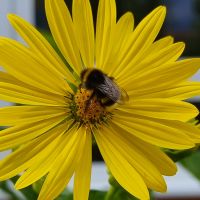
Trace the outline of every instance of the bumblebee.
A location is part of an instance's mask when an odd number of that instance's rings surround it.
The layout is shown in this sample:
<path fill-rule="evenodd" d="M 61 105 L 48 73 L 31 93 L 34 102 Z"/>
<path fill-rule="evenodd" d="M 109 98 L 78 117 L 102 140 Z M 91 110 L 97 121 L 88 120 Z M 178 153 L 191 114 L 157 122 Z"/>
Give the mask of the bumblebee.
<path fill-rule="evenodd" d="M 111 106 L 115 104 L 116 103 L 123 103 L 123 102 L 128 100 L 128 96 L 126 92 L 119 87 L 114 80 L 114 78 L 108 76 L 100 70 L 99 69 L 91 68 L 87 68 L 81 72 L 81 82 L 80 87 L 90 90 L 92 90 L 92 93 L 90 97 L 90 101 L 95 95 L 100 102 L 102 106 Z"/>

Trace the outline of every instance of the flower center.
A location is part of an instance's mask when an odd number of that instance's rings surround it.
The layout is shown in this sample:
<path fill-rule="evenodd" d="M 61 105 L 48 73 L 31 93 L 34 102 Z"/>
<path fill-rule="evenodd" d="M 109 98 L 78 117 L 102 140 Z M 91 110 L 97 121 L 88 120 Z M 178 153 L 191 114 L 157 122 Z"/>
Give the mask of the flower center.
<path fill-rule="evenodd" d="M 76 121 L 86 125 L 90 124 L 91 125 L 95 125 L 100 124 L 106 121 L 107 121 L 107 119 L 111 117 L 111 113 L 108 112 L 102 105 L 95 95 L 92 96 L 93 91 L 82 88 L 80 88 L 76 93 L 73 98 L 71 106 L 71 112 L 73 116 L 73 117 Z"/>

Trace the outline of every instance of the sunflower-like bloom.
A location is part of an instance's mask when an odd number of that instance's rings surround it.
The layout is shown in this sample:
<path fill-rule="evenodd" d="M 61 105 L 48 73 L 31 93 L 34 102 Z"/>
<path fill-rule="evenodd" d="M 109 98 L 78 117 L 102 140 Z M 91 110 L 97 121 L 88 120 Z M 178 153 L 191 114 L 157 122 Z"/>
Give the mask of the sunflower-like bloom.
<path fill-rule="evenodd" d="M 111 173 L 120 185 L 137 198 L 145 200 L 149 199 L 148 188 L 160 192 L 166 191 L 166 185 L 162 175 L 172 176 L 176 173 L 176 166 L 172 161 L 160 148 L 179 149 L 186 149 L 194 147 L 196 143 L 200 143 L 200 130 L 185 122 L 199 114 L 197 109 L 192 105 L 184 100 L 200 93 L 200 86 L 199 82 L 192 82 L 188 79 L 200 68 L 200 59 L 188 59 L 177 61 L 184 48 L 184 43 L 180 42 L 174 43 L 170 36 L 154 41 L 165 18 L 166 8 L 161 6 L 155 9 L 134 28 L 133 14 L 127 12 L 116 22 L 116 9 L 115 0 L 99 0 L 96 28 L 94 32 L 92 11 L 89 0 L 73 0 L 72 17 L 63 0 L 45 0 L 46 14 L 51 32 L 58 47 L 63 56 L 62 60 L 51 46 L 35 28 L 20 17 L 10 14 L 8 17 L 12 25 L 26 43 L 25 45 L 11 39 L 0 37 L 0 64 L 5 70 L 0 72 L 0 96 L 2 100 L 20 104 L 20 106 L 9 106 L 0 109 L 0 124 L 8 127 L 0 132 L 0 151 L 15 148 L 13 152 L 0 162 L 0 180 L 5 180 L 22 173 L 16 184 L 16 188 L 21 189 L 31 184 L 45 176 L 45 180 L 39 195 L 40 200 L 48 200 L 56 198 L 64 189 L 74 174 L 74 200 L 87 200 L 89 194 L 92 158 L 92 137 L 96 141 L 105 162 Z M 98 72 L 96 77 L 90 80 L 90 76 L 94 69 Z M 87 86 L 90 84 L 97 84 L 94 88 Z"/>

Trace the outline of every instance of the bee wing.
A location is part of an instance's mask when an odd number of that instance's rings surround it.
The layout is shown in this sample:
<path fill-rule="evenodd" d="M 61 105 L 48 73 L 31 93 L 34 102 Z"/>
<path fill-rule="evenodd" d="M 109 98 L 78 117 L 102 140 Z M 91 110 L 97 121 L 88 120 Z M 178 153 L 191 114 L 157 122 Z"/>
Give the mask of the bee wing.
<path fill-rule="evenodd" d="M 113 80 L 114 79 L 108 78 L 110 77 L 105 76 L 105 80 L 103 85 L 102 83 L 98 88 L 100 92 L 101 91 L 103 94 L 107 95 L 105 96 L 115 102 L 122 104 L 128 101 L 129 99 L 129 97 L 127 93 L 124 89 L 119 87 Z"/>
<path fill-rule="evenodd" d="M 109 77 L 105 76 L 104 79 L 105 77 L 104 83 L 99 85 L 98 88 L 98 90 L 104 94 L 108 98 L 115 102 L 116 102 L 120 99 L 121 95 L 120 90 L 116 83 L 111 79 Z"/>
<path fill-rule="evenodd" d="M 129 97 L 126 91 L 122 88 L 120 88 L 121 96 L 119 101 L 117 102 L 121 104 L 122 104 L 128 101 L 129 101 Z"/>
<path fill-rule="evenodd" d="M 115 82 L 108 77 L 106 76 L 103 78 L 105 78 L 104 83 L 98 86 L 100 87 L 98 87 L 99 91 L 100 91 L 104 94 L 105 94 L 106 97 L 114 101 L 115 102 L 119 100 L 120 98 L 120 94 L 121 96 L 119 88 Z"/>

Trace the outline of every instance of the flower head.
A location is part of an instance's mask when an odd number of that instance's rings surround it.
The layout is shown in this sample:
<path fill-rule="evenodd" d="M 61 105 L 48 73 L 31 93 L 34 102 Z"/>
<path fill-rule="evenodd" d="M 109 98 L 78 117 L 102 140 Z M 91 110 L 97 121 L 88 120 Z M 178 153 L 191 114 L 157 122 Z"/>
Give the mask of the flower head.
<path fill-rule="evenodd" d="M 74 174 L 74 200 L 87 200 L 90 186 L 92 143 L 92 137 L 94 137 L 107 166 L 120 185 L 133 195 L 141 199 L 149 199 L 148 188 L 161 192 L 166 191 L 166 185 L 162 175 L 173 175 L 177 172 L 175 164 L 159 148 L 180 149 L 188 149 L 200 142 L 200 134 L 199 130 L 186 122 L 198 114 L 197 108 L 183 100 L 200 93 L 200 83 L 188 80 L 200 67 L 200 59 L 188 59 L 177 61 L 184 48 L 183 42 L 173 43 L 172 37 L 167 37 L 154 41 L 164 21 L 166 11 L 165 7 L 160 6 L 154 10 L 135 28 L 132 14 L 128 12 L 116 22 L 116 15 L 115 0 L 99 0 L 96 28 L 94 32 L 92 13 L 89 0 L 73 0 L 72 17 L 63 0 L 45 0 L 47 18 L 51 32 L 65 60 L 61 59 L 50 45 L 34 27 L 19 17 L 12 14 L 9 15 L 9 19 L 14 28 L 22 37 L 28 45 L 23 45 L 16 41 L 0 37 L 0 63 L 4 68 L 4 72 L 0 72 L 0 97 L 4 100 L 21 104 L 20 106 L 5 107 L 0 109 L 0 124 L 9 128 L 0 131 L 0 150 L 4 150 L 17 147 L 17 149 L 0 162 L 0 180 L 4 180 L 23 172 L 15 186 L 19 189 L 28 186 L 44 176 L 46 177 L 38 199 L 53 199 L 60 194 Z"/>

